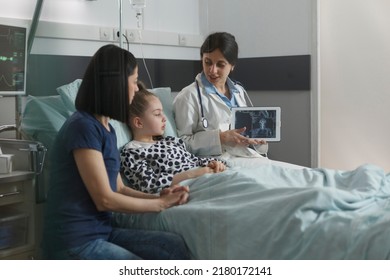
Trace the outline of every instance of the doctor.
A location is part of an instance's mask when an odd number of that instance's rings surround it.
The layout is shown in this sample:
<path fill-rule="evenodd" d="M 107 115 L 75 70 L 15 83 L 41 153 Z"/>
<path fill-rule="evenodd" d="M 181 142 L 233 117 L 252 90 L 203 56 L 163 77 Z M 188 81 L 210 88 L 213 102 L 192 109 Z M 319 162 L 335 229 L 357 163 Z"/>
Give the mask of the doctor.
<path fill-rule="evenodd" d="M 230 79 L 229 75 L 234 69 L 238 56 L 238 46 L 234 36 L 225 32 L 218 32 L 209 35 L 204 42 L 200 50 L 203 71 L 197 75 L 194 82 L 183 89 L 174 100 L 174 110 L 176 123 L 179 137 L 183 139 L 189 151 L 199 156 L 215 156 L 223 154 L 228 148 L 240 146 L 244 147 L 249 145 L 264 144 L 265 140 L 256 140 L 247 138 L 239 133 L 246 131 L 246 127 L 230 131 L 231 113 L 231 107 L 246 107 L 246 92 L 243 87 Z"/>

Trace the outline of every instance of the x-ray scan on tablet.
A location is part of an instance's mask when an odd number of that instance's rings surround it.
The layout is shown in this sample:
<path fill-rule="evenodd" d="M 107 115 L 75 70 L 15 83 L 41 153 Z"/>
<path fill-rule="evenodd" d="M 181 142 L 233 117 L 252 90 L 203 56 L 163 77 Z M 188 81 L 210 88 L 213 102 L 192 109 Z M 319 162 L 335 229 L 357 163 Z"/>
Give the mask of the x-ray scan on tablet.
<path fill-rule="evenodd" d="M 281 135 L 281 107 L 237 107 L 232 109 L 232 129 L 236 129 L 246 127 L 246 131 L 242 134 L 250 138 L 263 139 L 269 142 L 276 141 L 280 141 Z"/>

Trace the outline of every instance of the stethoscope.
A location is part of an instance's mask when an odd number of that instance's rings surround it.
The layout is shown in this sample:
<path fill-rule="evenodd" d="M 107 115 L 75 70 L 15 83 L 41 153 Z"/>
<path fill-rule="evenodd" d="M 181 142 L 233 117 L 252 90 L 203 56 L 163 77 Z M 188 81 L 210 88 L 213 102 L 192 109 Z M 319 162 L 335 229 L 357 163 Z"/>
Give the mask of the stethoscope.
<path fill-rule="evenodd" d="M 201 122 L 204 129 L 208 128 L 208 121 L 204 114 L 204 111 L 202 99 L 201 95 L 200 88 L 198 81 L 195 79 L 196 86 L 198 95 L 199 102 L 201 114 Z M 235 86 L 237 84 L 241 86 L 245 95 L 249 101 L 249 102 L 252 108 L 253 106 L 253 104 L 248 94 L 245 89 L 239 82 L 233 81 Z"/>
<path fill-rule="evenodd" d="M 203 128 L 207 128 L 208 126 L 208 121 L 204 114 L 204 110 L 202 101 L 200 89 L 198 81 L 195 78 L 195 81 L 197 89 L 198 97 L 200 106 L 201 114 L 201 121 Z"/>

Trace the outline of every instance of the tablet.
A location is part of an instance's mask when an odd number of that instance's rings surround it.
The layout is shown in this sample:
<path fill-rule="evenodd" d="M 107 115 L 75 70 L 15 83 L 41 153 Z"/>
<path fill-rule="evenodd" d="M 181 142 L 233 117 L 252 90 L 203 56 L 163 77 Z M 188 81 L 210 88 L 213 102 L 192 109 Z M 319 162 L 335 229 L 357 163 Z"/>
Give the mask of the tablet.
<path fill-rule="evenodd" d="M 246 131 L 244 131 L 243 135 L 250 138 L 263 139 L 269 142 L 276 141 L 280 141 L 281 137 L 281 107 L 236 107 L 232 109 L 232 117 L 231 128 L 234 129 L 246 127 Z"/>

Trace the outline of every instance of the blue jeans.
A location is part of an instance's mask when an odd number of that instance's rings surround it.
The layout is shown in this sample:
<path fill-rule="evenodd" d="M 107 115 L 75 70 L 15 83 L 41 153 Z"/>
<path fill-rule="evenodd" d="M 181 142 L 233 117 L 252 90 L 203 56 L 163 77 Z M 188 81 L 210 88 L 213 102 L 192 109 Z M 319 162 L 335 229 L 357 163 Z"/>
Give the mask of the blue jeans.
<path fill-rule="evenodd" d="M 46 257 L 50 259 L 58 259 L 63 260 L 67 259 L 74 260 L 82 259 L 87 260 L 139 260 L 141 259 L 166 260 L 189 259 L 189 255 L 184 241 L 181 236 L 169 232 L 157 231 L 137 230 L 121 228 L 113 228 L 108 240 L 99 239 L 91 241 L 78 247 L 69 249 L 64 251 L 54 252 L 50 252 Z"/>

